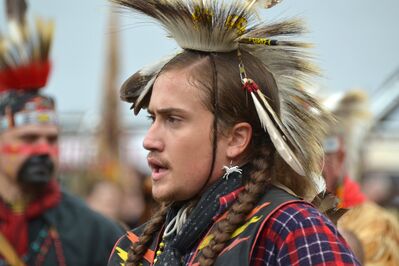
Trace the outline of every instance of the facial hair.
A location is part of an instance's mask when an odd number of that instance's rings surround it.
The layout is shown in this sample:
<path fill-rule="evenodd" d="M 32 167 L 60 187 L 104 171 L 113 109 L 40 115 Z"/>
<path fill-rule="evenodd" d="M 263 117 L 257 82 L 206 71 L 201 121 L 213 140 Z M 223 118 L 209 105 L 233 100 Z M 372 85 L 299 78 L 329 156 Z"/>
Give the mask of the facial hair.
<path fill-rule="evenodd" d="M 46 184 L 52 179 L 54 172 L 55 167 L 54 163 L 49 155 L 45 154 L 46 155 L 35 155 L 28 158 L 22 165 L 18 173 L 17 178 L 18 182 L 24 185 L 39 185 Z"/>

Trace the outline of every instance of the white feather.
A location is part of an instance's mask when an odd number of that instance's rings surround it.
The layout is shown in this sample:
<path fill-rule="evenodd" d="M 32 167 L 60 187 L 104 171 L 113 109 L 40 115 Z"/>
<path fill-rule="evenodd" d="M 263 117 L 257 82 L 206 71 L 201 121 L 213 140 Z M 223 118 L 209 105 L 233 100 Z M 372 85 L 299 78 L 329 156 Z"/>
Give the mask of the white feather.
<path fill-rule="evenodd" d="M 273 119 L 277 124 L 279 128 L 284 134 L 285 137 L 288 138 L 288 141 L 295 146 L 296 149 L 299 150 L 299 143 L 297 143 L 290 133 L 283 124 L 272 108 L 268 102 L 266 98 L 260 90 L 257 91 L 257 92 L 263 103 L 266 107 L 269 114 L 270 113 Z"/>
<path fill-rule="evenodd" d="M 303 176 L 305 175 L 304 169 L 299 161 L 291 149 L 284 140 L 282 136 L 277 129 L 267 113 L 263 108 L 261 104 L 253 92 L 250 92 L 255 105 L 262 127 L 266 130 L 277 151 L 280 155 L 285 161 L 294 171 Z"/>
<path fill-rule="evenodd" d="M 157 75 L 159 72 L 165 65 L 167 63 L 177 55 L 181 53 L 182 51 L 183 50 L 179 50 L 178 52 L 170 54 L 162 58 L 158 61 L 149 65 L 144 66 L 139 72 L 140 75 L 145 76 L 150 76 Z"/>

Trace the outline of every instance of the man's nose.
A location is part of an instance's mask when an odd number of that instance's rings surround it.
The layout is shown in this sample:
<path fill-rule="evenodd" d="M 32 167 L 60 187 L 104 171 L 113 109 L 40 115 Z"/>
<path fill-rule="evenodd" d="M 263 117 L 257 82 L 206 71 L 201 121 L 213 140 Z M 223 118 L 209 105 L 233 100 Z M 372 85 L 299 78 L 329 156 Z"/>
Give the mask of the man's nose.
<path fill-rule="evenodd" d="M 49 154 L 51 153 L 51 147 L 48 142 L 40 142 L 34 145 L 33 144 L 32 150 L 32 154 L 36 155 Z"/>
<path fill-rule="evenodd" d="M 150 128 L 146 134 L 146 135 L 143 141 L 143 146 L 146 150 L 153 151 L 162 151 L 164 148 L 164 143 L 161 136 L 162 135 L 158 126 L 154 123 Z"/>
<path fill-rule="evenodd" d="M 37 140 L 33 146 L 32 144 L 32 155 L 47 155 L 58 156 L 58 145 L 49 141 L 47 138 L 43 137 Z"/>

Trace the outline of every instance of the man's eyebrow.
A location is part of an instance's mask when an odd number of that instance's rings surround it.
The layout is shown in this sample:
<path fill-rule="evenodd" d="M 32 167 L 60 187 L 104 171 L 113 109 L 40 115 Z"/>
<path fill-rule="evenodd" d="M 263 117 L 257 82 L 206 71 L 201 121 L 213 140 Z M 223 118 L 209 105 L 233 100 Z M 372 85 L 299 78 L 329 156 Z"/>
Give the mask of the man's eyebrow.
<path fill-rule="evenodd" d="M 187 111 L 183 109 L 179 108 L 174 108 L 170 107 L 172 108 L 163 108 L 157 109 L 156 108 L 155 113 L 162 114 L 179 113 L 187 113 Z M 147 110 L 149 114 L 154 114 L 154 110 L 149 108 Z"/>

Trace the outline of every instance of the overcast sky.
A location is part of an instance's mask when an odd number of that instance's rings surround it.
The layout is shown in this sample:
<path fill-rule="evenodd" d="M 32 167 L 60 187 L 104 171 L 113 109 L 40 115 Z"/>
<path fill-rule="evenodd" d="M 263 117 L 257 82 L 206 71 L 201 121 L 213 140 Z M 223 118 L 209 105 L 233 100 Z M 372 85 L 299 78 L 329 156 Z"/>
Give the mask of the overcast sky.
<path fill-rule="evenodd" d="M 166 39 L 162 30 L 154 25 L 138 23 L 129 13 L 122 14 L 121 29 L 111 29 L 107 24 L 110 4 L 104 0 L 30 0 L 30 14 L 53 18 L 56 23 L 56 31 L 52 54 L 54 68 L 46 92 L 57 97 L 59 110 L 63 112 L 80 111 L 97 112 L 104 74 L 106 69 L 104 55 L 106 39 L 116 33 L 122 34 L 120 83 L 145 64 L 152 62 L 174 50 L 177 46 L 171 41 Z M 322 87 L 340 91 L 355 87 L 371 90 L 379 86 L 399 65 L 399 54 L 397 50 L 399 46 L 399 0 L 339 0 L 331 1 L 309 0 L 284 0 L 283 3 L 262 14 L 263 19 L 271 20 L 289 16 L 299 16 L 305 18 L 310 29 L 309 39 L 315 44 L 315 51 L 326 78 L 323 81 Z M 5 30 L 4 7 L 1 5 L 1 30 Z M 125 104 L 124 109 L 129 109 Z"/>

